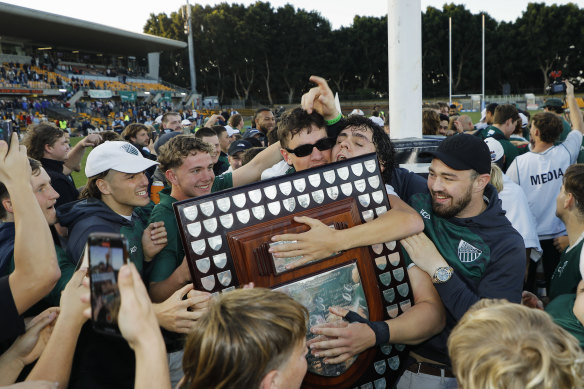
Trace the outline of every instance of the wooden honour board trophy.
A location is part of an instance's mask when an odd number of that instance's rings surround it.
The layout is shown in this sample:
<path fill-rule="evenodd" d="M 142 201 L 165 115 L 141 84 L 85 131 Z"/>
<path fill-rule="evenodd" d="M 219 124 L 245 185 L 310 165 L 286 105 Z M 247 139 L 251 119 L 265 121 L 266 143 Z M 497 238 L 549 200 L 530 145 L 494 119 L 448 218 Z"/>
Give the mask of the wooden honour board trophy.
<path fill-rule="evenodd" d="M 293 216 L 307 216 L 318 219 L 332 228 L 348 228 L 371 220 L 388 211 L 390 206 L 375 153 L 347 160 L 175 203 L 174 208 L 195 288 L 216 294 L 232 290 L 240 285 L 253 281 L 257 287 L 264 287 L 285 292 L 308 308 L 309 314 L 308 327 L 337 319 L 327 311 L 330 306 L 342 306 L 376 321 L 394 318 L 412 306 L 413 296 L 399 246 L 395 241 L 353 249 L 288 270 L 286 266 L 299 258 L 274 258 L 268 251 L 273 235 L 305 232 L 309 227 L 293 221 Z M 380 389 L 392 387 L 403 370 L 407 352 L 404 345 L 387 344 L 368 350 L 341 364 L 325 365 L 321 359 L 308 354 L 308 372 L 303 382 L 303 388 L 363 388 Z M 307 340 L 314 336 L 308 330 Z"/>

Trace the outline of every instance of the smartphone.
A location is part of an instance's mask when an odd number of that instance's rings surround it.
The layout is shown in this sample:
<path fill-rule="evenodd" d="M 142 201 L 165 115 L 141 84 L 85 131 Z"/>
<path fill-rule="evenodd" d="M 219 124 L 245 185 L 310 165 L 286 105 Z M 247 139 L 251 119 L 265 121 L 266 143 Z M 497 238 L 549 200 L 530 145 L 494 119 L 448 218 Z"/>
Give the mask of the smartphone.
<path fill-rule="evenodd" d="M 9 148 L 11 143 L 11 138 L 13 130 L 12 129 L 12 125 L 11 121 L 5 120 L 6 121 L 1 121 L 0 130 L 0 140 L 3 140 L 7 142 L 8 146 Z"/>
<path fill-rule="evenodd" d="M 102 233 L 93 233 L 89 235 L 87 244 L 89 268 L 92 316 L 92 324 L 95 331 L 105 334 L 121 336 L 117 323 L 117 318 L 121 301 L 117 281 L 119 271 L 121 266 L 128 263 L 128 245 L 127 240 L 122 234 Z"/>

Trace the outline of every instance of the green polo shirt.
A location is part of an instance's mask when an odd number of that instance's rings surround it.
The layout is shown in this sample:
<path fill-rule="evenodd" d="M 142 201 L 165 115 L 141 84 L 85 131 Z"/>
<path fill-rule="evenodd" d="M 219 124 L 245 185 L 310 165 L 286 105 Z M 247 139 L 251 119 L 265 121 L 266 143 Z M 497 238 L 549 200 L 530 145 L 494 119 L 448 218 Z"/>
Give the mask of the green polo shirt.
<path fill-rule="evenodd" d="M 160 198 L 160 202 L 154 208 L 149 219 L 149 223 L 163 221 L 167 232 L 167 245 L 155 257 L 152 263 L 152 267 L 149 279 L 150 282 L 161 282 L 168 278 L 182 262 L 185 252 L 180 238 L 179 229 L 174 213 L 172 204 L 178 200 L 170 196 L 171 190 L 169 186 L 159 192 Z M 222 175 L 215 177 L 212 187 L 212 193 L 233 187 L 232 173 L 226 173 Z"/>
<path fill-rule="evenodd" d="M 573 312 L 574 303 L 575 303 L 576 294 L 564 294 L 555 298 L 546 306 L 545 310 L 552 318 L 556 324 L 563 328 L 578 339 L 581 347 L 584 348 L 584 327 Z"/>
<path fill-rule="evenodd" d="M 580 281 L 582 280 L 579 268 L 580 256 L 584 242 L 584 238 L 570 250 L 566 249 L 561 256 L 558 265 L 555 270 L 550 281 L 549 295 L 550 301 L 563 294 L 576 293 L 577 287 Z"/>

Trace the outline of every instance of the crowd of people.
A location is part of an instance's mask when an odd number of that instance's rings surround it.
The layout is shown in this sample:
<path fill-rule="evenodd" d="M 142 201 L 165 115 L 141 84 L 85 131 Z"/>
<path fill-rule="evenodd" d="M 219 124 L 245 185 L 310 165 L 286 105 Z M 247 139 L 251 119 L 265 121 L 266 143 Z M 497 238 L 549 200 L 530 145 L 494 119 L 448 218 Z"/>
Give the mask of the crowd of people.
<path fill-rule="evenodd" d="M 16 387 L 125 388 L 299 388 L 307 370 L 306 353 L 322 357 L 325 364 L 342 363 L 370 348 L 388 344 L 409 344 L 409 355 L 396 388 L 578 388 L 584 386 L 584 299 L 583 295 L 584 167 L 581 163 L 584 123 L 571 83 L 565 83 L 569 123 L 557 101 L 548 98 L 545 110 L 528 119 L 512 105 L 488 106 L 481 122 L 474 125 L 468 116 L 458 114 L 456 106 L 430 106 L 423 109 L 424 134 L 443 138 L 438 147 L 421 155 L 431 161 L 427 179 L 396 165 L 387 114 L 375 108 L 369 117 L 357 109 L 345 118 L 338 109 L 332 92 L 324 78 L 310 77 L 316 85 L 302 97 L 302 104 L 276 117 L 269 108 L 258 109 L 246 131 L 242 116 L 235 111 L 199 118 L 153 106 L 125 106 L 135 112 L 133 121 L 118 116 L 111 131 L 89 133 L 70 148 L 68 132 L 50 123 L 31 123 L 21 143 L 15 135 L 10 145 L 0 140 L 0 306 L 3 312 L 0 322 L 0 386 Z M 331 315 L 342 319 L 337 326 L 309 325 L 307 308 L 283 293 L 248 285 L 216 297 L 195 289 L 172 206 L 176 202 L 356 157 L 376 152 L 391 210 L 368 222 L 338 231 L 315 219 L 295 216 L 295 221 L 308 226 L 306 233 L 274 235 L 270 253 L 276 258 L 298 257 L 292 268 L 354 248 L 400 240 L 415 303 L 401 315 L 385 321 L 372 321 L 343 307 L 328 307 Z M 103 334 L 92 326 L 89 284 L 87 269 L 87 239 L 94 233 L 122 234 L 127 240 L 129 263 L 116 272 L 120 296 L 119 311 L 114 315 L 121 337 Z M 83 187 L 74 181 L 70 173 L 81 170 L 81 161 L 88 149 Z M 307 330 L 318 336 L 306 343 Z"/>

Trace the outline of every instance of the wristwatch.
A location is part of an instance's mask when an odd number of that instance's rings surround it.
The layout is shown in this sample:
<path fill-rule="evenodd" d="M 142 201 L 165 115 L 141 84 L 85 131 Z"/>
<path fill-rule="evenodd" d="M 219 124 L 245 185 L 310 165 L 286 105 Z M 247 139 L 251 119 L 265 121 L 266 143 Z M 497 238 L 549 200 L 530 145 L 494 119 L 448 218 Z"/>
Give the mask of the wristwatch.
<path fill-rule="evenodd" d="M 432 282 L 435 283 L 444 283 L 448 281 L 451 277 L 453 273 L 453 268 L 451 267 L 441 267 L 437 268 L 433 276 L 432 277 Z"/>

